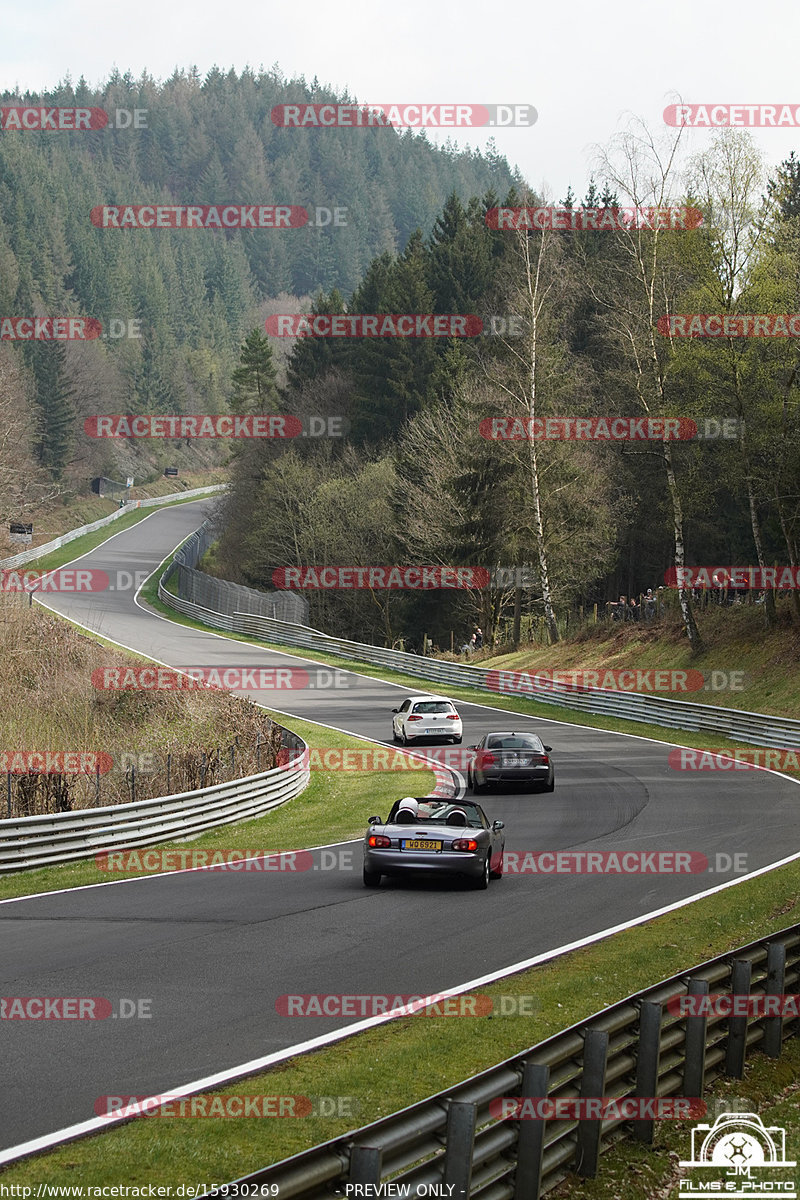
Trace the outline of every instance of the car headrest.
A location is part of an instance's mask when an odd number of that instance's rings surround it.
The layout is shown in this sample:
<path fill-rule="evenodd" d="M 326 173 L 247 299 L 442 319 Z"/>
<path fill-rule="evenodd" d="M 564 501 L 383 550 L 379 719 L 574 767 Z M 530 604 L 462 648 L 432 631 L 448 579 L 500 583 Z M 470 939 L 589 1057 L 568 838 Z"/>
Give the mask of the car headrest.
<path fill-rule="evenodd" d="M 452 826 L 467 827 L 467 816 L 462 810 L 453 810 L 448 816 L 446 820 L 447 825 Z"/>
<path fill-rule="evenodd" d="M 413 824 L 417 822 L 418 818 L 414 813 L 407 809 L 400 809 L 394 818 L 395 824 Z"/>

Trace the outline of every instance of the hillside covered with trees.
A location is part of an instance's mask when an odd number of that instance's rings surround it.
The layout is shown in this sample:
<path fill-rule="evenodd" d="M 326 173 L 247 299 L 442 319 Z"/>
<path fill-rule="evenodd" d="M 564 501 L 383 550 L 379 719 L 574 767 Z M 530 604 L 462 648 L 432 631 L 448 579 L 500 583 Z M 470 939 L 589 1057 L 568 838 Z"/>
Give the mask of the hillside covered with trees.
<path fill-rule="evenodd" d="M 90 341 L 24 342 L 0 338 L 1 402 L 13 409 L 17 461 L 40 494 L 85 487 L 93 474 L 144 476 L 176 455 L 172 446 L 166 461 L 156 445 L 93 443 L 82 434 L 84 418 L 97 412 L 164 413 L 226 412 L 240 343 L 248 330 L 273 308 L 297 307 L 320 289 L 354 289 L 377 254 L 401 251 L 416 228 L 428 233 L 447 196 L 454 191 L 465 202 L 492 187 L 505 192 L 515 177 L 501 156 L 435 146 L 424 133 L 387 128 L 322 130 L 280 128 L 270 120 L 272 107 L 300 100 L 346 102 L 348 97 L 302 79 L 286 80 L 276 67 L 268 72 L 179 71 L 164 83 L 114 72 L 98 91 L 81 79 L 43 95 L 2 93 L 2 110 L 20 106 L 100 109 L 109 118 L 106 127 L 33 131 L 5 124 L 0 137 L 0 319 L 39 316 L 90 318 L 101 323 L 104 335 Z M 92 224 L 91 211 L 106 204 L 227 204 L 304 206 L 315 221 L 317 209 L 345 209 L 341 222 L 287 229 L 108 229 Z M 1 517 L 14 519 L 26 503 L 9 481 L 10 493 L 0 496 Z M 194 467 L 199 449 L 196 443 L 182 451 Z"/>

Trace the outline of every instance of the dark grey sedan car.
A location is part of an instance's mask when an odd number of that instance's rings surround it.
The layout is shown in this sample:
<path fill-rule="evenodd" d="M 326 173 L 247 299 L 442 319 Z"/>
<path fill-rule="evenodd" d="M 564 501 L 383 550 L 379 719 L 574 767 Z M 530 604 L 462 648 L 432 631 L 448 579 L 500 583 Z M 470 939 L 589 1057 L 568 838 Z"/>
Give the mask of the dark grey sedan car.
<path fill-rule="evenodd" d="M 490 822 L 479 804 L 468 800 L 445 800 L 426 797 L 418 799 L 417 814 L 398 811 L 400 800 L 394 804 L 385 825 L 377 816 L 370 817 L 368 830 L 364 840 L 363 881 L 366 887 L 378 887 L 383 875 L 394 876 L 423 873 L 459 875 L 471 879 L 478 888 L 487 889 L 490 878 L 501 878 L 505 838 L 503 821 Z"/>
<path fill-rule="evenodd" d="M 477 752 L 468 769 L 468 780 L 470 788 L 476 793 L 484 791 L 493 785 L 512 783 L 526 785 L 526 790 L 552 792 L 554 788 L 554 769 L 549 755 L 552 747 L 545 745 L 537 735 L 530 732 L 494 731 L 486 734 L 478 744 L 469 748 Z"/>

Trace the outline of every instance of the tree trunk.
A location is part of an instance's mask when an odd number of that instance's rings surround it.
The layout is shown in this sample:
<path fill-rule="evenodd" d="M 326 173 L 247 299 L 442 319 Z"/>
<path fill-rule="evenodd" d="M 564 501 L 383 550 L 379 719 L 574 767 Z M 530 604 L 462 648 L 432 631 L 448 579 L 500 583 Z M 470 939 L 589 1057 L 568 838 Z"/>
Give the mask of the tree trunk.
<path fill-rule="evenodd" d="M 512 635 L 512 640 L 515 651 L 519 647 L 521 632 L 522 587 L 516 587 L 514 594 L 514 609 Z M 797 591 L 794 595 L 798 596 Z"/>
<path fill-rule="evenodd" d="M 685 552 L 682 507 L 673 468 L 670 442 L 664 441 L 664 459 L 673 515 L 675 550 L 675 565 L 677 570 L 685 566 Z M 692 608 L 690 591 L 684 587 L 678 587 L 678 597 L 683 621 L 693 655 L 699 653 L 704 647 L 696 624 Z"/>

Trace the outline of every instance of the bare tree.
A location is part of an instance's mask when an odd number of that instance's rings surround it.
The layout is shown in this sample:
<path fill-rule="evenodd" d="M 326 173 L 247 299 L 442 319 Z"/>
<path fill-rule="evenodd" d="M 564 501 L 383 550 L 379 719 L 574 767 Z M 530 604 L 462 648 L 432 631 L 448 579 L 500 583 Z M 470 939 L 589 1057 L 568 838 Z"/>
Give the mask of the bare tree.
<path fill-rule="evenodd" d="M 667 381 L 669 362 L 658 342 L 657 321 L 665 312 L 674 311 L 673 298 L 682 281 L 673 239 L 692 235 L 660 229 L 658 220 L 648 227 L 636 219 L 619 236 L 624 255 L 619 264 L 611 259 L 603 285 L 595 291 L 595 299 L 607 310 L 607 326 L 625 359 L 639 405 L 647 415 L 669 416 Z M 681 129 L 662 149 L 642 121 L 634 120 L 628 130 L 614 138 L 609 149 L 598 151 L 598 168 L 608 183 L 637 210 L 672 208 L 677 182 L 677 160 Z M 665 439 L 658 447 L 671 506 L 676 569 L 685 566 L 684 510 L 671 443 Z M 685 630 L 693 653 L 702 650 L 702 640 L 693 614 L 690 590 L 681 584 L 677 591 Z"/>

